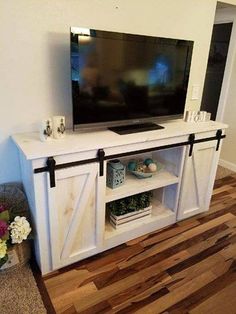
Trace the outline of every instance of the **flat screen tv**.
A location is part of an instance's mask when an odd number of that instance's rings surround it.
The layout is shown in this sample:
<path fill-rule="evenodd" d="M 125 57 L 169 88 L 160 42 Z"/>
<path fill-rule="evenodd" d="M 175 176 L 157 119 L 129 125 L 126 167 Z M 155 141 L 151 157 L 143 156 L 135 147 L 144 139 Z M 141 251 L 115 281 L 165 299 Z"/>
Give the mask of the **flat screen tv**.
<path fill-rule="evenodd" d="M 71 66 L 73 113 L 73 123 L 75 127 L 108 126 L 153 121 L 158 118 L 177 117 L 183 114 L 185 105 L 192 53 L 193 41 L 148 36 L 72 27 L 71 32 Z"/>

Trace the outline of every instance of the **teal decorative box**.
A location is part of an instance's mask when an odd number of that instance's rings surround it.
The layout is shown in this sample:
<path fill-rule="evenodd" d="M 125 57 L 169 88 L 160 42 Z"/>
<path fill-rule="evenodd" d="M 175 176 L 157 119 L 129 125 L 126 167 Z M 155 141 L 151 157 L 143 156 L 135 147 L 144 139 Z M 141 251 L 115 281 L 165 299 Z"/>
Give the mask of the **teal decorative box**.
<path fill-rule="evenodd" d="M 106 183 L 108 187 L 113 189 L 118 187 L 125 183 L 125 166 L 117 159 L 113 160 L 112 160 L 107 163 L 107 178 Z"/>

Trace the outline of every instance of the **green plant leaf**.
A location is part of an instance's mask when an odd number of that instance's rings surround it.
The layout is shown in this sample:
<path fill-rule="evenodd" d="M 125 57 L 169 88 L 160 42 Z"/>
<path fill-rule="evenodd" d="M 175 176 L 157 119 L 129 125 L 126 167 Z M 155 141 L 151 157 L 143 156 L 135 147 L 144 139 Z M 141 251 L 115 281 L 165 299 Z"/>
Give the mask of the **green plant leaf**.
<path fill-rule="evenodd" d="M 0 239 L 4 241 L 5 239 L 5 241 L 9 240 L 9 231 L 5 232 L 7 233 Z"/>
<path fill-rule="evenodd" d="M 9 216 L 9 212 L 7 210 L 0 213 L 0 220 L 5 220 L 3 221 L 8 222 L 10 218 Z"/>
<path fill-rule="evenodd" d="M 117 216 L 119 216 L 132 212 L 143 209 L 149 206 L 150 206 L 150 202 L 152 195 L 152 191 L 147 191 L 149 192 L 146 192 L 134 195 L 121 199 L 111 202 L 106 205 L 106 208 L 113 214 Z"/>

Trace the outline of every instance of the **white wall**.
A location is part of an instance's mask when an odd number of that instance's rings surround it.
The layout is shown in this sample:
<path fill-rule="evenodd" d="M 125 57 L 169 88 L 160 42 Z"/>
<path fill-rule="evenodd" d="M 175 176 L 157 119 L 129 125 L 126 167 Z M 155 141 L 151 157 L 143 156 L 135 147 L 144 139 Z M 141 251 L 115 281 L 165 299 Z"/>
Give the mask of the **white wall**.
<path fill-rule="evenodd" d="M 220 158 L 220 164 L 225 167 L 231 170 L 236 172 L 236 90 L 235 86 L 236 82 L 236 56 L 235 54 L 232 73 L 226 104 L 223 120 L 225 123 L 229 125 L 229 127 L 227 130 L 226 134 L 227 136 L 223 143 Z"/>
<path fill-rule="evenodd" d="M 231 8 L 221 9 L 216 11 L 215 23 L 222 23 L 233 22 L 233 26 L 232 30 L 231 37 L 227 59 L 224 78 L 222 86 L 221 95 L 219 101 L 219 105 L 218 109 L 217 120 L 222 121 L 230 126 L 226 132 L 227 136 L 223 142 L 221 154 L 220 159 L 220 164 L 225 167 L 236 172 L 236 125 L 235 121 L 236 115 L 236 91 L 235 87 L 236 77 L 236 7 L 231 9 Z"/>
<path fill-rule="evenodd" d="M 203 86 L 216 4 L 216 0 L 115 0 L 111 1 L 91 0 L 0 0 L 0 65 L 1 73 L 0 96 L 0 183 L 15 180 L 20 180 L 20 172 L 16 149 L 9 138 L 12 133 L 37 130 L 37 124 L 42 118 L 58 114 L 67 115 L 67 124 L 71 125 L 71 114 L 72 110 L 70 89 L 69 26 L 79 26 L 133 33 L 195 40 L 189 87 L 194 83 Z M 188 92 L 186 108 L 198 109 L 200 105 L 200 99 L 192 102 Z"/>

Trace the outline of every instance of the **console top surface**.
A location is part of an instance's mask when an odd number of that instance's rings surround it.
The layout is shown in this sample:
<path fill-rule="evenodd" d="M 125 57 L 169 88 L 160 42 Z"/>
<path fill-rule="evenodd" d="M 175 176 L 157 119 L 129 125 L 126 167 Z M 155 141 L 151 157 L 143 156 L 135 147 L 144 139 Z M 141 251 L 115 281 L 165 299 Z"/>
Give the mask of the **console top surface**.
<path fill-rule="evenodd" d="M 182 120 L 177 120 L 173 121 L 169 121 L 165 123 L 157 123 L 165 128 L 137 133 L 133 133 L 124 135 L 120 135 L 107 129 L 87 132 L 78 131 L 74 132 L 71 130 L 67 131 L 64 139 L 55 139 L 45 142 L 41 142 L 39 136 L 39 132 L 25 133 L 11 135 L 13 140 L 23 154 L 24 154 L 27 160 L 35 159 L 61 155 L 88 151 L 116 147 L 123 145 L 133 145 L 138 143 L 142 143 L 154 141 L 163 141 L 171 138 L 176 140 L 181 139 L 186 141 L 191 133 L 197 134 L 207 132 L 217 131 L 219 129 L 223 130 L 227 128 L 227 125 L 222 123 L 212 121 L 195 123 L 185 122 Z"/>

